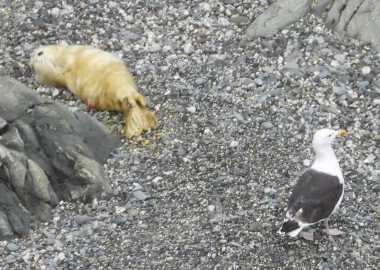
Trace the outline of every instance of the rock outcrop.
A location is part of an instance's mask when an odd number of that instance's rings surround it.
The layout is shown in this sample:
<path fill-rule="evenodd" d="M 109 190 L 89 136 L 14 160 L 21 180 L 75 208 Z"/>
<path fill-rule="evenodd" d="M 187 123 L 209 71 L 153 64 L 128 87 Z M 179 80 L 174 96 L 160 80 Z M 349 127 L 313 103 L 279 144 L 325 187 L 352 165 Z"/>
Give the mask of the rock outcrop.
<path fill-rule="evenodd" d="M 33 219 L 44 221 L 51 219 L 51 209 L 61 200 L 86 200 L 96 197 L 108 197 L 111 192 L 110 182 L 106 175 L 102 165 L 114 149 L 121 145 L 119 138 L 115 135 L 110 134 L 108 130 L 95 119 L 81 112 L 72 112 L 62 105 L 44 99 L 22 84 L 13 79 L 0 77 L 0 239 L 18 237 L 28 234 L 30 223 Z"/>
<path fill-rule="evenodd" d="M 314 1 L 308 0 L 283 0 L 277 2 L 272 5 L 253 21 L 246 31 L 245 40 L 250 41 L 257 37 L 268 37 L 273 35 L 306 15 L 311 11 L 317 16 L 323 17 L 327 26 L 341 35 L 345 35 L 359 40 L 365 43 L 371 43 L 376 50 L 380 52 L 380 35 L 377 34 L 380 27 L 380 1 L 370 0 L 335 0 L 337 1 L 325 0 Z"/>
<path fill-rule="evenodd" d="M 266 37 L 273 36 L 277 31 L 282 29 L 302 18 L 305 14 L 310 8 L 312 0 L 282 0 L 277 2 L 272 5 L 267 9 L 258 17 L 254 21 L 248 28 L 246 32 L 246 39 L 250 41 L 257 37 L 261 36 Z"/>

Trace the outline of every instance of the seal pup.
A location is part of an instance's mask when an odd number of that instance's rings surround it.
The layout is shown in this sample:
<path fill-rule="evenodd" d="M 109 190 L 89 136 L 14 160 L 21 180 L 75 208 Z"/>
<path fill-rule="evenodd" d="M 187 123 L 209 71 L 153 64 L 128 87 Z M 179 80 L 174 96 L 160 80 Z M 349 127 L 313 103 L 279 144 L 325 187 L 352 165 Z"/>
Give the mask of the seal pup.
<path fill-rule="evenodd" d="M 121 59 L 110 53 L 88 46 L 76 45 L 59 44 L 53 45 L 41 46 L 32 53 L 30 61 L 30 66 L 35 75 L 36 80 L 40 83 L 58 87 L 65 87 L 87 104 L 88 111 L 92 108 L 99 110 L 111 110 L 123 112 L 125 119 L 125 135 L 129 138 L 140 135 L 145 130 L 155 129 L 157 126 L 157 119 L 155 115 L 146 108 L 146 98 L 138 92 L 137 86 L 129 70 Z"/>

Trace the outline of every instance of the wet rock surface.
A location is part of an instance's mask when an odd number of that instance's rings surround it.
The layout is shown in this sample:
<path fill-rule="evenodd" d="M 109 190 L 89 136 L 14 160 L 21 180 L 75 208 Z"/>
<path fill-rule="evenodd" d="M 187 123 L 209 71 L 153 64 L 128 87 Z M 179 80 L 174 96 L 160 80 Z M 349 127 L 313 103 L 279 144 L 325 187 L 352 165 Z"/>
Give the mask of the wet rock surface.
<path fill-rule="evenodd" d="M 321 18 L 312 15 L 303 18 L 269 38 L 257 38 L 241 46 L 247 25 L 236 21 L 236 15 L 253 21 L 275 1 L 214 1 L 97 1 L 85 2 L 75 1 L 19 1 L 15 4 L 1 6 L 0 66 L 0 74 L 11 76 L 26 84 L 40 95 L 65 104 L 73 110 L 85 111 L 87 107 L 67 91 L 38 85 L 26 68 L 30 52 L 39 45 L 65 40 L 71 43 L 89 44 L 119 54 L 129 66 L 142 93 L 147 97 L 159 120 L 159 128 L 153 133 L 146 133 L 140 138 L 127 141 L 107 162 L 105 169 L 110 180 L 114 196 L 107 200 L 97 199 L 89 203 L 74 203 L 62 201 L 52 212 L 52 219 L 33 229 L 28 237 L 0 242 L 1 253 L 0 268 L 85 269 L 93 268 L 128 269 L 376 269 L 379 261 L 379 104 L 379 56 L 373 47 L 353 39 L 342 39 L 327 28 Z M 330 238 L 322 232 L 323 225 L 314 226 L 315 242 L 279 237 L 277 231 L 283 219 L 288 198 L 300 172 L 312 162 L 311 139 L 313 131 L 322 127 L 345 128 L 349 134 L 334 145 L 346 180 L 346 193 L 340 210 L 331 218 L 330 226 L 347 232 L 342 236 Z M 114 134 L 122 134 L 122 114 L 94 111 L 90 113 L 108 126 Z"/>

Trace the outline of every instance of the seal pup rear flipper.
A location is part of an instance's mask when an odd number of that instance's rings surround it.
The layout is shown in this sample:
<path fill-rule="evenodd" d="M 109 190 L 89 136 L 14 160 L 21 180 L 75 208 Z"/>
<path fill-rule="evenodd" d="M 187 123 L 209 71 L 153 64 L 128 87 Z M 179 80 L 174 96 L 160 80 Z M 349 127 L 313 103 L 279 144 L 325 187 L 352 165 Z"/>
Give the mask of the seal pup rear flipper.
<path fill-rule="evenodd" d="M 134 93 L 132 97 L 124 97 L 122 101 L 123 103 L 123 109 L 125 117 L 125 126 L 124 130 L 125 134 L 129 139 L 135 136 L 139 136 L 144 130 L 148 131 L 157 127 L 157 119 L 155 115 L 150 111 L 146 107 L 146 100 L 143 96 L 138 93 Z"/>

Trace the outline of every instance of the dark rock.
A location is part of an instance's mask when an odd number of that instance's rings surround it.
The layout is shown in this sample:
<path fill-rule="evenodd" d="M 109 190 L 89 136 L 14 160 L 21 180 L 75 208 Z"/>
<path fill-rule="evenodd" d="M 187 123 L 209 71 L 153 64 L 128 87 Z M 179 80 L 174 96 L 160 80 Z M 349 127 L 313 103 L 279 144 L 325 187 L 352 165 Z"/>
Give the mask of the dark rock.
<path fill-rule="evenodd" d="M 111 151 L 121 144 L 118 137 L 109 133 L 107 129 L 96 120 L 81 112 L 71 112 L 63 106 L 42 98 L 26 87 L 13 79 L 5 78 L 0 78 L 0 145 L 0 161 L 2 165 L 0 169 L 0 239 L 12 236 L 22 236 L 28 234 L 31 214 L 41 221 L 47 221 L 51 219 L 51 210 L 60 200 L 87 199 L 110 196 L 111 192 L 110 184 L 102 165 L 107 159 Z"/>

